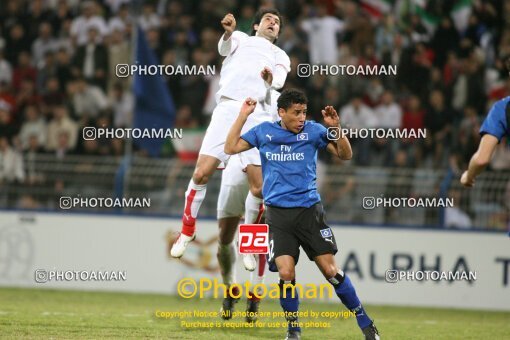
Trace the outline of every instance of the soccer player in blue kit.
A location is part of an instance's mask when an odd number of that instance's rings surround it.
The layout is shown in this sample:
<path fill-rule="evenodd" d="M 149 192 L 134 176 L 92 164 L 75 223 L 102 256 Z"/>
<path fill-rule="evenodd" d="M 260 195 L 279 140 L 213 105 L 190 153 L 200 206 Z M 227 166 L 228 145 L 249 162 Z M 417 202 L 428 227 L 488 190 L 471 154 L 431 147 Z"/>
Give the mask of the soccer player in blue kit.
<path fill-rule="evenodd" d="M 471 187 L 474 185 L 475 179 L 486 167 L 489 164 L 497 145 L 501 140 L 504 137 L 510 138 L 510 95 L 496 102 L 492 107 L 484 121 L 480 129 L 480 133 L 482 136 L 477 152 L 472 157 L 469 163 L 468 170 L 465 171 L 461 177 L 461 184 L 467 187 Z"/>
<path fill-rule="evenodd" d="M 249 116 L 255 109 L 256 101 L 250 98 L 246 99 L 236 120 L 229 131 L 225 145 L 225 154 L 236 154 L 257 146 L 261 156 L 263 179 L 263 195 L 266 207 L 266 221 L 269 225 L 269 264 L 277 267 L 279 273 L 281 290 L 280 303 L 286 313 L 288 324 L 287 339 L 300 339 L 301 333 L 297 316 L 299 301 L 297 294 L 291 294 L 295 281 L 295 267 L 298 261 L 300 245 L 311 261 L 315 262 L 322 273 L 331 284 L 343 304 L 356 315 L 358 325 L 367 339 L 380 339 L 378 331 L 373 322 L 366 313 L 348 276 L 336 265 L 334 256 L 337 251 L 336 240 L 330 227 L 326 224 L 325 215 L 316 186 L 316 169 L 318 149 L 324 148 L 345 161 L 352 157 L 352 150 L 348 139 L 344 136 L 335 140 L 328 140 L 328 131 L 324 126 L 313 121 L 306 121 L 307 105 L 307 98 L 301 91 L 289 89 L 282 92 L 277 102 L 278 112 L 281 120 L 273 123 L 265 122 L 254 127 L 241 136 L 241 130 Z M 327 127 L 340 129 L 339 118 L 333 107 L 328 106 L 321 112 Z"/>

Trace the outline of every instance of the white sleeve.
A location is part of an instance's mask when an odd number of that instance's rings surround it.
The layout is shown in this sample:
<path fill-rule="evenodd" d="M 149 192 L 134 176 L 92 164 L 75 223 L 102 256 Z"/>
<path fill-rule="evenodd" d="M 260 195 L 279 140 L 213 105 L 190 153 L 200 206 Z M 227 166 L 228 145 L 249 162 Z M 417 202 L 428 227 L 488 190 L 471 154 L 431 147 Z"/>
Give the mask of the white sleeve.
<path fill-rule="evenodd" d="M 242 32 L 238 31 L 234 31 L 231 36 L 228 40 L 224 40 L 224 33 L 221 37 L 218 43 L 218 50 L 220 55 L 223 56 L 227 56 L 235 51 L 239 45 L 240 42 L 248 37 L 248 35 Z"/>
<path fill-rule="evenodd" d="M 286 78 L 287 74 L 291 70 L 290 65 L 290 60 L 288 56 L 285 52 L 281 50 L 277 58 L 277 63 L 273 73 L 273 81 L 271 87 L 274 89 L 278 89 L 282 88 L 285 83 Z"/>
<path fill-rule="evenodd" d="M 271 88 L 275 89 L 279 89 L 283 87 L 284 86 L 288 71 L 281 65 L 277 65 L 274 71 L 273 76 L 273 80 L 271 86 Z"/>

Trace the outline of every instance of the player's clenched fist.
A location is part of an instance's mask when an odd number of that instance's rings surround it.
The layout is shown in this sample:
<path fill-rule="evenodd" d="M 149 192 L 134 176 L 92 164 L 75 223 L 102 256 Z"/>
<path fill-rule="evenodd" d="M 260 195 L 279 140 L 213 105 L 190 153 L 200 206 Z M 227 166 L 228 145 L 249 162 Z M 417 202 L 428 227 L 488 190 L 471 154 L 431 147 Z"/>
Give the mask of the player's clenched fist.
<path fill-rule="evenodd" d="M 230 34 L 235 30 L 236 26 L 236 21 L 234 16 L 230 13 L 229 13 L 222 19 L 221 23 L 225 31 Z"/>
<path fill-rule="evenodd" d="M 251 98 L 247 98 L 243 103 L 242 108 L 241 106 L 240 114 L 248 116 L 249 115 L 254 112 L 257 102 L 253 99 Z"/>
<path fill-rule="evenodd" d="M 323 118 L 325 123 L 328 127 L 339 127 L 339 117 L 335 109 L 331 106 L 326 106 L 322 111 Z"/>

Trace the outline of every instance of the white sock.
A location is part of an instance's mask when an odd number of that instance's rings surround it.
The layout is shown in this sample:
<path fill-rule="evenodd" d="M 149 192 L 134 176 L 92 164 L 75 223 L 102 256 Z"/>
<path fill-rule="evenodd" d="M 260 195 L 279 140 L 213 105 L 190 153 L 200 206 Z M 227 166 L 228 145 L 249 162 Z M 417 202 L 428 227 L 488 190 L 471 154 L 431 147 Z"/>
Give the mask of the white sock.
<path fill-rule="evenodd" d="M 247 224 L 260 223 L 261 216 L 264 211 L 263 199 L 256 197 L 250 192 L 249 192 L 246 199 L 245 204 L 245 218 L 244 223 Z"/>
<path fill-rule="evenodd" d="M 223 282 L 227 287 L 232 284 L 236 282 L 236 271 L 235 264 L 237 255 L 236 248 L 234 242 L 225 245 L 221 244 L 218 245 L 218 252 L 217 256 L 221 271 Z"/>
<path fill-rule="evenodd" d="M 264 283 L 266 267 L 266 259 L 265 254 L 257 254 L 259 255 L 254 255 L 256 259 L 257 263 L 256 270 L 252 272 L 250 272 L 250 281 L 253 286 Z M 257 292 L 258 295 L 261 295 L 263 291 L 260 287 Z"/>
<path fill-rule="evenodd" d="M 207 184 L 202 185 L 198 185 L 193 182 L 192 178 L 188 184 L 188 188 L 185 194 L 185 203 L 183 215 L 182 220 L 183 224 L 182 225 L 181 233 L 188 236 L 192 236 L 195 232 L 195 220 L 198 214 L 201 205 L 205 197 L 206 193 Z"/>
<path fill-rule="evenodd" d="M 191 217 L 196 218 L 201 205 L 205 197 L 207 189 L 207 184 L 202 185 L 198 185 L 194 183 L 193 179 L 191 179 L 188 186 L 187 190 L 185 194 L 185 210 L 184 212 L 191 215 Z"/>

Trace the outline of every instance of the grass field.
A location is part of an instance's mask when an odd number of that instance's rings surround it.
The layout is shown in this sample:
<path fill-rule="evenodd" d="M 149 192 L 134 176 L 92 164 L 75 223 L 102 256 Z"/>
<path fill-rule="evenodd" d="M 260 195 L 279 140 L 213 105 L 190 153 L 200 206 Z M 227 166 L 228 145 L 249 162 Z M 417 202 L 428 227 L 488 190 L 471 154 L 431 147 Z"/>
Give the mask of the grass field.
<path fill-rule="evenodd" d="M 0 291 L 0 338 L 47 338 L 64 339 L 85 338 L 90 339 L 121 338 L 210 339 L 218 340 L 229 339 L 284 339 L 285 328 L 225 328 L 226 324 L 218 318 L 200 318 L 202 322 L 212 322 L 223 327 L 185 329 L 179 319 L 162 319 L 155 316 L 156 311 L 202 311 L 218 312 L 221 300 L 207 299 L 203 300 L 193 299 L 187 300 L 173 296 L 149 294 L 135 294 L 3 288 Z M 510 339 L 510 312 L 483 312 L 446 309 L 389 307 L 384 306 L 366 306 L 367 311 L 375 320 L 383 339 Z M 303 328 L 303 339 L 364 339 L 353 318 L 341 319 L 319 319 L 324 322 L 330 322 L 330 328 Z M 329 304 L 305 303 L 300 306 L 300 310 L 327 311 L 339 311 L 342 307 Z M 262 301 L 261 311 L 280 311 L 280 305 L 275 301 Z M 282 322 L 282 318 L 262 318 L 265 325 L 271 322 Z M 243 325 L 241 317 L 228 322 L 229 325 Z M 237 305 L 236 311 L 244 311 L 245 301 L 241 300 Z M 197 318 L 189 318 L 185 321 L 197 321 Z"/>

